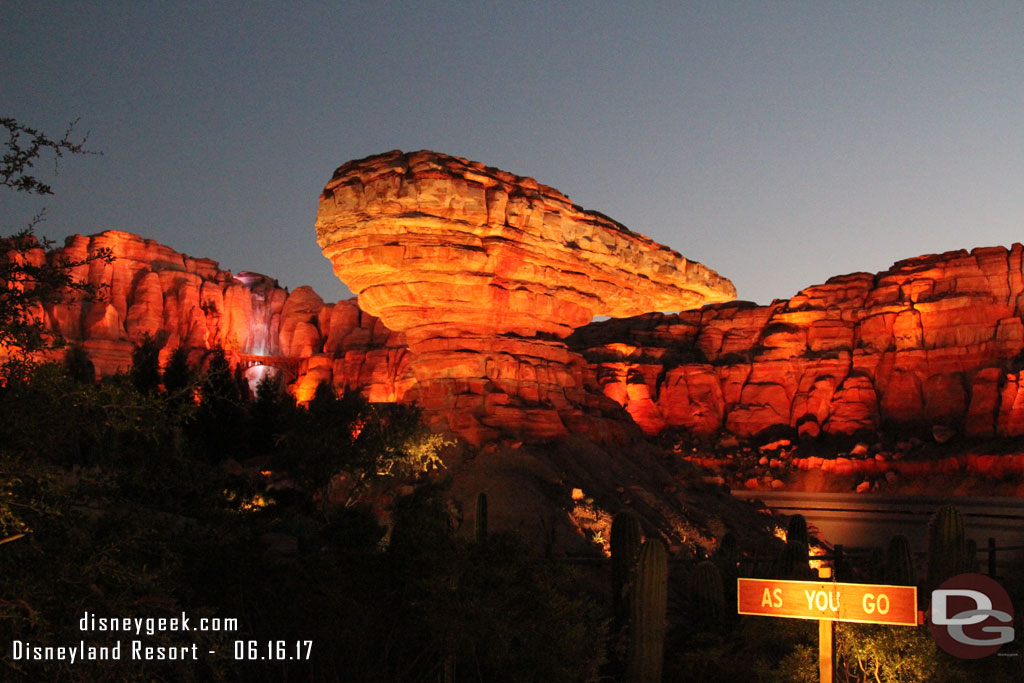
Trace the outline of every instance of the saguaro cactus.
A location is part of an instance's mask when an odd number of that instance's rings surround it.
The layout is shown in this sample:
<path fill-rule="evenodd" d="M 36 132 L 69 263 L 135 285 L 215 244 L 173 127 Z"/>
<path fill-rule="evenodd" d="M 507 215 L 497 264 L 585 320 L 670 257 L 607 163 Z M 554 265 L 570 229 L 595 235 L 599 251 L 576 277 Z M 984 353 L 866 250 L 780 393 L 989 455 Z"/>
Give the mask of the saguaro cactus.
<path fill-rule="evenodd" d="M 667 580 L 668 576 L 667 553 L 664 545 L 659 539 L 647 539 L 642 546 L 633 575 L 630 610 L 631 614 L 630 627 L 629 659 L 626 678 L 631 683 L 660 683 L 662 675 L 667 599 Z"/>
<path fill-rule="evenodd" d="M 812 578 L 809 563 L 809 545 L 800 541 L 788 540 L 777 557 L 772 569 L 772 575 L 778 579 L 792 579 L 796 580 Z"/>
<path fill-rule="evenodd" d="M 929 587 L 933 589 L 950 577 L 966 570 L 967 554 L 963 518 L 955 506 L 949 505 L 938 509 L 931 519 L 929 529 L 929 540 L 928 575 Z"/>
<path fill-rule="evenodd" d="M 730 532 L 723 536 L 719 545 L 711 559 L 717 565 L 722 580 L 727 605 L 735 601 L 737 580 L 739 573 L 739 566 L 740 554 L 736 537 Z"/>
<path fill-rule="evenodd" d="M 485 492 L 480 492 L 477 497 L 476 506 L 475 531 L 476 543 L 482 543 L 486 540 L 488 533 L 488 517 L 487 496 Z"/>
<path fill-rule="evenodd" d="M 731 566 L 734 572 L 739 556 L 738 543 L 734 534 L 728 532 L 722 538 L 714 554 L 714 558 L 719 562 L 719 568 L 722 572 L 727 567 Z"/>
<path fill-rule="evenodd" d="M 803 515 L 797 514 L 789 518 L 787 529 L 787 542 L 794 541 L 802 543 L 809 546 L 810 540 L 809 532 L 807 522 Z"/>
<path fill-rule="evenodd" d="M 886 584 L 912 586 L 917 584 L 917 576 L 909 541 L 905 535 L 895 535 L 890 541 L 887 551 L 884 572 L 884 580 Z"/>
<path fill-rule="evenodd" d="M 616 626 L 621 627 L 628 618 L 628 601 L 626 589 L 641 546 L 641 528 L 639 520 L 633 512 L 624 511 L 615 515 L 612 523 L 610 540 L 612 569 L 612 589 Z"/>
<path fill-rule="evenodd" d="M 689 593 L 691 609 L 698 622 L 702 624 L 707 630 L 716 630 L 721 626 L 725 615 L 724 589 L 721 575 L 715 563 L 706 559 L 698 564 L 690 578 Z"/>

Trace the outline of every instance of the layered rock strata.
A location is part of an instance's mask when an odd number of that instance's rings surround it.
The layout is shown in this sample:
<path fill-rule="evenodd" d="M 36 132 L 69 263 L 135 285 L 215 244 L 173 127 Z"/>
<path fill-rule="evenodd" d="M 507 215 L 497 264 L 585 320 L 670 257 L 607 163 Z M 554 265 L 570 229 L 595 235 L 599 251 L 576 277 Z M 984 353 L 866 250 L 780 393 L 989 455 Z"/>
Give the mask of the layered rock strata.
<path fill-rule="evenodd" d="M 407 353 L 403 336 L 384 327 L 379 320 L 360 311 L 353 300 L 326 304 L 309 286 L 287 291 L 271 278 L 251 272 L 232 274 L 210 259 L 190 257 L 156 242 L 123 231 L 107 231 L 94 236 L 69 236 L 64 247 L 46 255 L 40 247 L 28 256 L 38 261 L 45 258 L 89 262 L 73 270 L 73 278 L 96 286 L 101 296 L 95 301 L 70 300 L 37 312 L 52 332 L 84 347 L 101 377 L 128 370 L 133 349 L 147 334 L 161 344 L 164 361 L 180 345 L 190 350 L 194 362 L 200 362 L 204 351 L 222 347 L 233 362 L 248 365 L 254 380 L 262 374 L 257 368 L 288 369 L 284 377 L 301 401 L 310 398 L 320 380 L 333 383 L 341 390 L 359 390 L 375 401 L 397 401 L 412 381 L 406 362 Z M 115 258 L 109 263 L 95 257 L 105 248 Z"/>
<path fill-rule="evenodd" d="M 555 338 L 541 340 L 570 360 L 561 368 L 573 382 L 538 381 L 539 351 L 523 357 L 503 352 L 482 362 L 468 347 L 438 385 L 454 387 L 454 397 L 433 400 L 459 423 L 458 412 L 464 404 L 475 422 L 501 415 L 507 430 L 518 431 L 514 421 L 552 414 L 565 426 L 570 410 L 592 413 L 623 406 L 650 435 L 672 426 L 704 436 L 726 431 L 745 438 L 780 431 L 808 436 L 876 431 L 887 424 L 920 426 L 926 435 L 937 425 L 971 437 L 1024 436 L 1024 271 L 1021 245 L 945 253 L 901 261 L 883 273 L 844 275 L 764 307 L 736 301 L 678 314 L 652 314 L 588 324 L 562 342 Z M 320 380 L 331 382 L 340 390 L 360 391 L 373 401 L 412 401 L 422 394 L 406 338 L 350 301 L 325 303 L 307 287 L 288 292 L 265 276 L 221 270 L 213 260 L 193 258 L 131 233 L 112 231 L 89 237 L 74 236 L 50 258 L 88 256 L 107 246 L 117 258 L 109 264 L 96 261 L 77 270 L 78 279 L 106 286 L 104 301 L 66 303 L 41 312 L 51 329 L 84 346 L 102 376 L 129 368 L 133 346 L 147 333 L 164 341 L 164 357 L 180 343 L 197 352 L 224 346 L 234 358 L 283 358 L 296 367 L 291 389 L 300 399 L 310 398 Z M 564 396 L 565 414 L 541 404 L 533 414 L 514 401 L 540 394 L 541 388 Z M 441 337 L 439 343 L 460 343 L 462 339 Z M 508 397 L 488 398 L 485 389 Z M 466 376 L 466 366 L 482 377 Z M 41 249 L 29 258 L 45 258 Z"/>
<path fill-rule="evenodd" d="M 1024 325 L 1024 273 L 1021 244 L 1009 248 L 992 247 L 901 260 L 886 272 L 840 276 L 764 307 L 738 301 L 673 315 L 655 314 L 594 324 L 577 332 L 568 342 L 592 361 L 598 389 L 624 406 L 647 433 L 657 433 L 667 426 L 680 427 L 705 436 L 723 430 L 745 437 L 785 430 L 808 436 L 873 432 L 886 425 L 944 426 L 973 437 L 1024 435 Z"/>
<path fill-rule="evenodd" d="M 582 418 L 587 399 L 584 388 L 585 362 L 561 340 L 597 315 L 623 317 L 656 310 L 680 310 L 735 297 L 733 284 L 702 266 L 596 212 L 584 210 L 553 188 L 479 163 L 426 151 L 406 153 L 396 151 L 343 164 L 321 194 L 316 225 L 318 241 L 339 278 L 358 294 L 360 308 L 380 318 L 388 328 L 405 333 L 412 357 L 409 363 L 416 380 L 414 398 L 434 422 L 446 422 L 455 431 L 476 443 L 509 429 L 539 437 L 562 436 Z"/>
<path fill-rule="evenodd" d="M 72 270 L 74 278 L 96 287 L 100 295 L 95 301 L 72 300 L 47 310 L 53 332 L 82 343 L 102 376 L 127 369 L 133 347 L 147 335 L 160 340 L 168 352 L 181 345 L 197 349 L 221 347 L 228 351 L 275 354 L 279 347 L 280 314 L 288 295 L 273 279 L 253 274 L 242 274 L 239 280 L 210 259 L 190 257 L 156 242 L 127 232 L 108 231 L 89 237 L 74 235 L 52 257 L 87 263 Z M 110 263 L 93 257 L 105 248 L 114 258 Z"/>

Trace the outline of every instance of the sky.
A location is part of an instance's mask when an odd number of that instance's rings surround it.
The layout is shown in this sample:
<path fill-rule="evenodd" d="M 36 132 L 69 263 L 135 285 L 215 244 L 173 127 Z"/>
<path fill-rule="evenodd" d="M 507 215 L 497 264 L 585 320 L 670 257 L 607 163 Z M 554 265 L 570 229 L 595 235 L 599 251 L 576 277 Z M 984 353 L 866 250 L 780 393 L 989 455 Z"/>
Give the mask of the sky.
<path fill-rule="evenodd" d="M 49 159 L 36 167 L 55 192 L 45 198 L 0 191 L 0 235 L 18 231 L 43 207 L 47 218 L 36 231 L 61 243 L 66 235 L 116 229 L 133 232 L 230 269 L 264 272 L 290 288 L 311 284 L 327 301 L 351 297 L 318 249 L 314 227 L 318 195 L 338 165 L 391 149 L 432 149 L 532 177 L 715 270 L 735 283 L 739 298 L 766 304 L 841 273 L 886 270 L 894 261 L 922 254 L 1024 241 L 1024 4 L 1017 2 L 471 2 L 23 2 L 0 0 L 0 115 L 60 136 L 71 119 L 101 156 L 65 157 L 55 177 Z"/>

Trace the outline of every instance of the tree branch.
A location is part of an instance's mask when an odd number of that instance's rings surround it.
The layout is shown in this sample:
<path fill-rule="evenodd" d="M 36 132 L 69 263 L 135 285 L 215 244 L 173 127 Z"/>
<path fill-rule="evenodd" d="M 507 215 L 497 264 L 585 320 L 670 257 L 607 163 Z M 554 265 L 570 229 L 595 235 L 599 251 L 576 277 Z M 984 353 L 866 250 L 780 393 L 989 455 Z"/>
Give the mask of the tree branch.
<path fill-rule="evenodd" d="M 78 142 L 71 138 L 78 118 L 69 124 L 62 138 L 54 140 L 41 131 L 18 123 L 15 118 L 5 117 L 0 119 L 0 126 L 8 131 L 6 149 L 0 162 L 0 185 L 21 191 L 44 195 L 53 194 L 51 186 L 29 173 L 37 160 L 47 150 L 54 155 L 54 174 L 58 175 L 59 161 L 66 154 L 101 155 L 98 151 L 87 149 L 85 145 L 88 139 L 88 131 Z"/>

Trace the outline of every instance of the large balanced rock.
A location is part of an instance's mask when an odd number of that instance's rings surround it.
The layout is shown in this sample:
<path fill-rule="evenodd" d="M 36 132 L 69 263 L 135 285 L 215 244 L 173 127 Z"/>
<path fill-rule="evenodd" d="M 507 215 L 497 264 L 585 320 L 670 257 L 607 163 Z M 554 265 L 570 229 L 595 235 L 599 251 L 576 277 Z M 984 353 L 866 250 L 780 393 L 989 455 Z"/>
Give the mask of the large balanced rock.
<path fill-rule="evenodd" d="M 582 358 L 570 352 L 561 340 L 597 315 L 621 317 L 652 311 L 691 309 L 704 303 L 728 301 L 736 296 L 732 284 L 712 271 L 598 213 L 582 209 L 558 191 L 529 179 L 463 159 L 425 151 L 406 153 L 395 151 L 345 164 L 337 170 L 320 197 L 316 226 L 319 243 L 340 279 L 359 295 L 359 307 L 406 335 L 412 356 L 416 400 L 437 423 L 443 421 L 474 442 L 494 435 L 504 428 L 540 436 L 563 435 L 585 401 Z"/>

